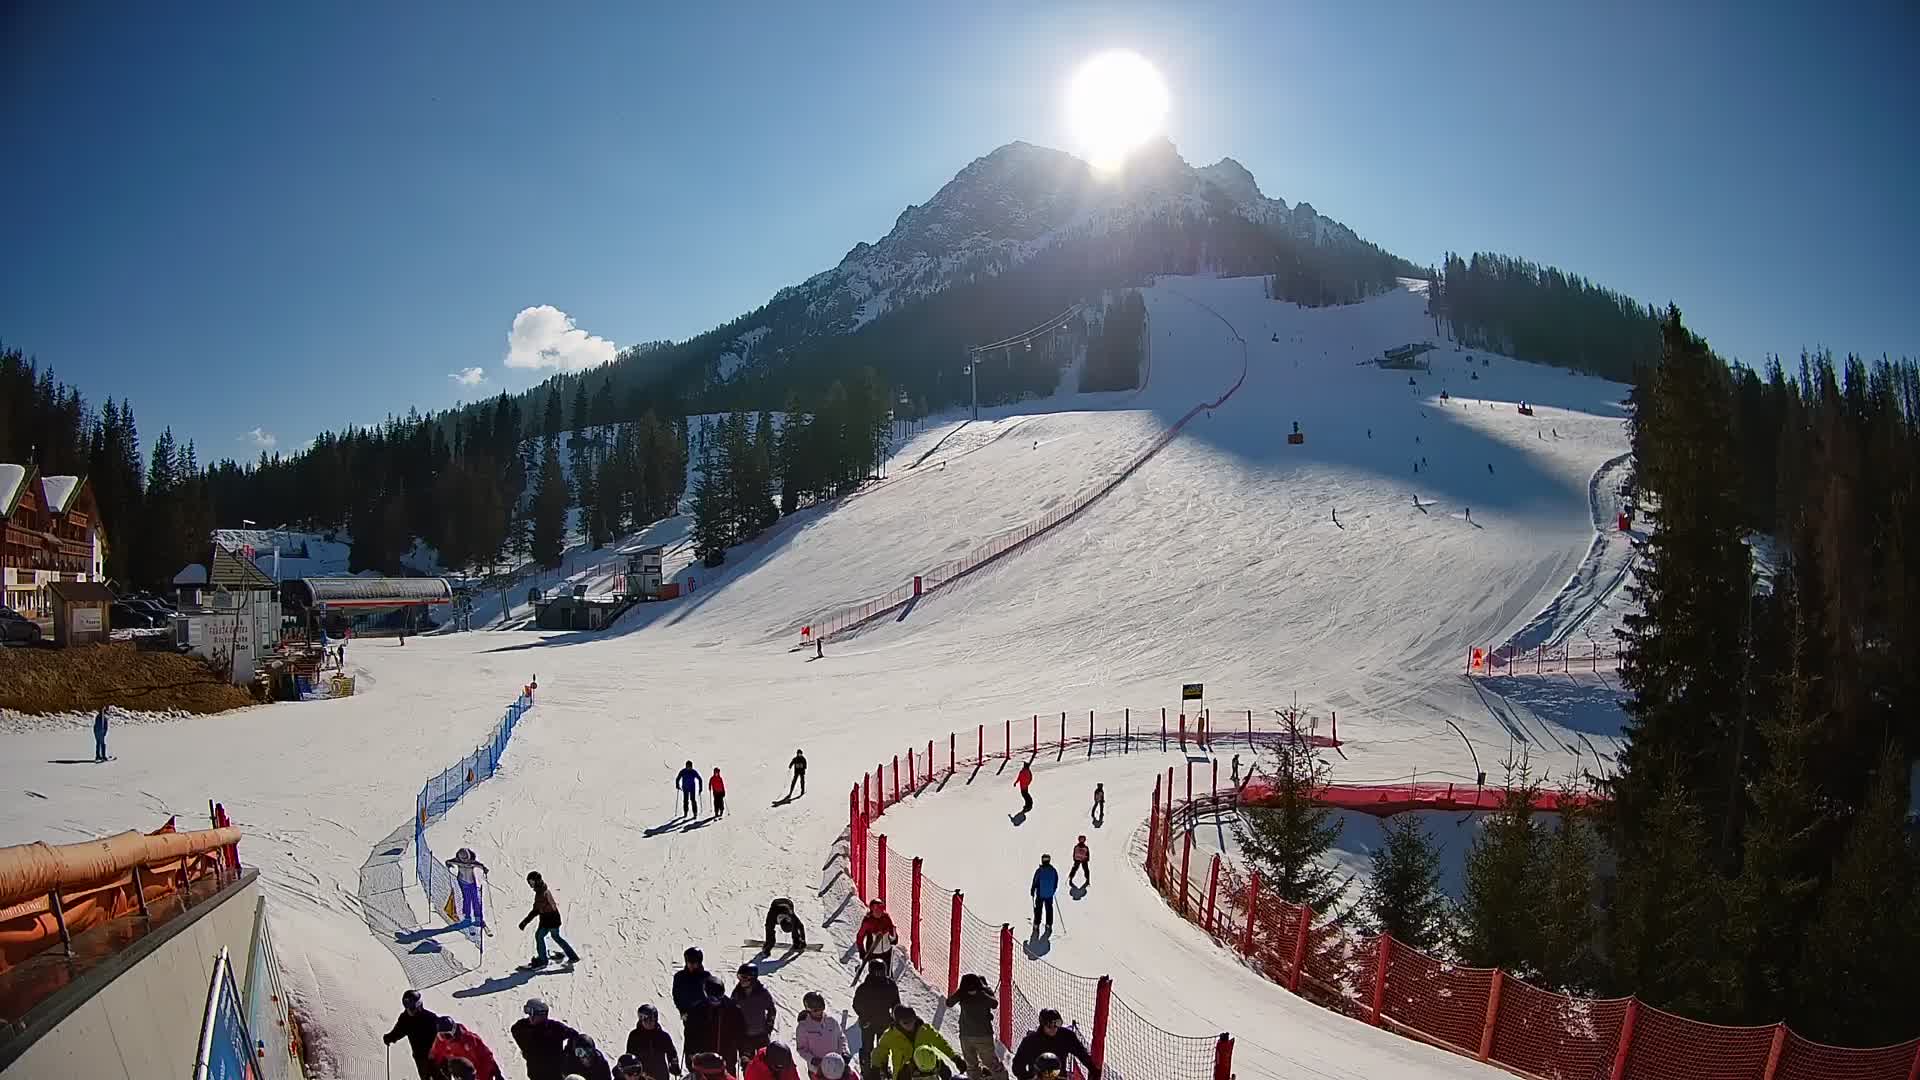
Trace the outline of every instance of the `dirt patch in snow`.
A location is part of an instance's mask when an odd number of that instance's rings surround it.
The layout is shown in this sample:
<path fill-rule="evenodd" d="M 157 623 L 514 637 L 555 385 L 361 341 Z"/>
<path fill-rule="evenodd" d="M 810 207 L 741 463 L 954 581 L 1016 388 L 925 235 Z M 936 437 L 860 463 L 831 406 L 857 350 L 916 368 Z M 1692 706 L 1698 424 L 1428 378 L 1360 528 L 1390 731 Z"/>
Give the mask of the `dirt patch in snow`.
<path fill-rule="evenodd" d="M 64 649 L 33 648 L 0 650 L 0 709 L 9 714 L 88 714 L 109 705 L 133 712 L 155 714 L 199 714 L 220 712 L 255 704 L 249 691 L 229 684 L 196 657 L 180 654 L 168 648 L 148 648 L 132 642 L 113 643 Z"/>

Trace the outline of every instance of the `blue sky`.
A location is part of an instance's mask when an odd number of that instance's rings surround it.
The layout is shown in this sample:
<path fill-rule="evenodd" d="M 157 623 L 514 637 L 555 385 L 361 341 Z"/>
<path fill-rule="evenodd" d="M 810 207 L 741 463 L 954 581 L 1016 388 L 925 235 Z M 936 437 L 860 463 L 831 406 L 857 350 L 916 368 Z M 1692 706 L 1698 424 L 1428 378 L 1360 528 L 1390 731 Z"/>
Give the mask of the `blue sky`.
<path fill-rule="evenodd" d="M 252 456 L 266 436 L 295 449 L 319 430 L 533 384 L 549 372 L 505 366 L 515 313 L 550 304 L 578 325 L 566 354 L 591 359 L 612 344 L 689 336 L 742 313 L 878 235 L 970 161 L 1015 138 L 1074 150 L 1061 113 L 1064 85 L 1077 60 L 1106 48 L 1131 47 L 1155 62 L 1170 85 L 1169 135 L 1195 165 L 1233 155 L 1276 197 L 1308 202 L 1398 254 L 1427 263 L 1447 251 L 1498 250 L 1560 265 L 1645 300 L 1676 303 L 1720 351 L 1746 360 L 1818 344 L 1870 354 L 1920 354 L 1920 308 L 1904 265 L 1920 235 L 1916 172 L 1920 19 L 1911 4 L 1229 4 L 1190 0 L 1173 4 L 579 5 L 190 5 L 177 9 L 8 4 L 0 14 L 0 124 L 7 160 L 0 217 L 0 339 L 33 353 L 93 399 L 131 396 L 148 440 L 167 424 L 198 441 L 202 456 Z M 470 387 L 451 377 L 474 367 L 486 380 Z M 556 315 L 525 329 L 565 330 Z"/>

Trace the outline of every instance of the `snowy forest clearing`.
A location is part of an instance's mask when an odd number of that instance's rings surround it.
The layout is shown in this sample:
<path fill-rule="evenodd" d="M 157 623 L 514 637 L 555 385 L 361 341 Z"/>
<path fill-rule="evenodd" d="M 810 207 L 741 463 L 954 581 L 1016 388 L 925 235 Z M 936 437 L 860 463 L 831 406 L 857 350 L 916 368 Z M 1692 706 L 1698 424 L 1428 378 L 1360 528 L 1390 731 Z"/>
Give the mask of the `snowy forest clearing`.
<path fill-rule="evenodd" d="M 408 817 L 421 782 L 475 744 L 531 675 L 542 687 L 495 776 L 429 830 L 437 853 L 469 845 L 498 871 L 484 964 L 456 933 L 428 939 L 477 969 L 427 995 L 502 1050 L 505 1028 L 531 993 L 604 1044 L 620 1040 L 639 1002 L 661 1002 L 684 945 L 703 945 L 718 968 L 776 895 L 789 895 L 829 949 L 799 956 L 768 978 L 786 1027 L 802 990 L 820 989 L 833 1013 L 847 1006 L 848 911 L 833 912 L 822 866 L 843 827 L 848 784 L 905 744 L 1037 712 L 1176 702 L 1181 682 L 1205 680 L 1208 696 L 1338 709 L 1347 746 L 1336 777 L 1474 770 L 1451 720 L 1494 760 L 1511 737 L 1458 671 L 1467 642 L 1505 639 L 1549 604 L 1579 567 L 1594 537 L 1588 486 L 1595 469 L 1624 450 L 1618 385 L 1498 358 L 1469 384 L 1464 360 L 1442 350 L 1418 383 L 1355 362 L 1427 333 L 1422 297 L 1406 290 L 1348 307 L 1304 309 L 1263 299 L 1260 279 L 1170 279 L 1145 292 L 1155 337 L 1151 386 L 1131 402 L 1038 415 L 962 453 L 962 437 L 907 471 L 946 431 L 934 426 L 896 448 L 885 482 L 786 522 L 702 578 L 693 597 L 637 608 L 605 635 L 506 631 L 354 643 L 357 696 L 116 731 L 110 772 L 48 762 L 73 755 L 74 732 L 12 733 L 0 778 L 45 797 L 17 802 L 0 841 L 65 840 L 109 832 L 222 800 L 246 835 L 242 857 L 263 870 L 291 977 L 335 1076 L 374 1078 L 404 977 L 361 919 L 356 881 L 370 850 Z M 1108 966 L 1149 1019 L 1185 1035 L 1233 1031 L 1250 1042 L 1234 1064 L 1244 1077 L 1494 1075 L 1487 1069 L 1352 1023 L 1295 1000 L 1244 970 L 1170 913 L 1120 851 L 1096 850 L 1096 899 L 1115 905 Z M 1069 498 L 1239 375 L 1243 357 L 1222 317 L 1247 341 L 1245 386 L 1094 507 L 1035 544 L 813 660 L 786 652 L 789 631 L 812 611 L 894 588 L 920 568 Z M 1019 915 L 1032 845 L 1070 846 L 1075 828 L 997 823 L 1013 795 L 978 782 L 897 810 L 934 876 L 1002 919 Z M 1097 839 L 1112 846 L 1142 828 L 1156 755 L 1042 772 L 1037 791 L 1076 821 L 1100 769 L 1140 770 L 1107 780 L 1110 818 Z M 513 927 L 529 899 L 522 875 L 537 868 L 552 885 L 584 963 L 568 974 L 515 972 L 532 947 Z M 676 827 L 672 776 L 686 760 L 725 772 L 731 798 L 726 819 Z M 1053 960 L 1088 973 L 1102 920 L 1069 903 Z M 813 760 L 808 796 L 777 808 L 794 747 Z M 1146 991 L 1184 969 L 1220 991 L 1203 999 Z M 414 897 L 425 926 L 444 897 Z M 1297 418 L 1307 440 L 1289 447 L 1283 435 Z"/>

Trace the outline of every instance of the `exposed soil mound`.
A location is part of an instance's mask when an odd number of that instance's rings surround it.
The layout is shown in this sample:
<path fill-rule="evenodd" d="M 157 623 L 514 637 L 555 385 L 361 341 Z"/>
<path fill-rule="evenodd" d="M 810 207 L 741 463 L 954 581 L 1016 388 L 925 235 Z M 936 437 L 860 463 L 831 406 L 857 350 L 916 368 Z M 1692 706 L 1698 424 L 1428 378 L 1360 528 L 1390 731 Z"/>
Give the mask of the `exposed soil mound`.
<path fill-rule="evenodd" d="M 62 649 L 34 648 L 0 649 L 0 709 L 32 714 L 91 712 L 107 704 L 137 711 L 207 713 L 224 711 L 255 703 L 246 689 L 228 684 L 198 658 L 162 648 L 143 648 L 130 641 Z"/>

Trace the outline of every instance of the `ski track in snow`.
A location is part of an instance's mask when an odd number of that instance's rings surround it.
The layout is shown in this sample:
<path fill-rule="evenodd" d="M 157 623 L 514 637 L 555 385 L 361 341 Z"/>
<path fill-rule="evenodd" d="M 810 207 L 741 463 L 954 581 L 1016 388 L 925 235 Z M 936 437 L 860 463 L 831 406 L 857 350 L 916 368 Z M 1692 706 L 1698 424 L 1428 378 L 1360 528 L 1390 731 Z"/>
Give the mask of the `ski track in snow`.
<path fill-rule="evenodd" d="M 207 797 L 223 801 L 245 834 L 242 857 L 262 871 L 293 992 L 314 1017 L 322 1074 L 361 1080 L 385 1075 L 381 1044 L 407 976 L 368 928 L 356 892 L 367 853 L 410 813 L 420 784 L 476 745 L 532 674 L 542 689 L 494 775 L 429 829 L 436 852 L 472 845 L 495 871 L 485 960 L 457 933 L 436 939 L 473 972 L 428 991 L 428 1005 L 465 1021 L 511 1061 L 507 1027 L 533 993 L 604 1045 L 620 1045 L 640 1002 L 664 1003 L 682 947 L 701 944 L 714 971 L 730 971 L 774 895 L 788 895 L 828 945 L 767 976 L 787 1034 L 800 993 L 818 988 L 835 1011 L 850 1007 L 844 879 L 822 865 L 845 829 L 847 786 L 909 745 L 1036 712 L 1176 705 L 1180 683 L 1204 680 L 1210 700 L 1340 711 L 1343 780 L 1474 771 L 1450 719 L 1490 762 L 1509 734 L 1458 672 L 1469 643 L 1505 640 L 1546 609 L 1581 568 L 1595 539 L 1588 483 L 1625 446 L 1619 385 L 1499 357 L 1484 367 L 1443 345 L 1415 380 L 1357 362 L 1432 332 L 1422 295 L 1407 289 L 1348 307 L 1304 309 L 1263 299 L 1260 279 L 1184 279 L 1145 289 L 1154 337 L 1151 387 L 1135 393 L 1063 396 L 991 409 L 957 436 L 940 421 L 896 444 L 882 484 L 794 516 L 714 570 L 681 566 L 700 581 L 692 597 L 637 607 L 603 635 L 515 630 L 354 642 L 361 695 L 115 729 L 111 764 L 55 765 L 91 745 L 84 731 L 43 725 L 1 731 L 0 780 L 12 795 L 0 842 L 68 839 L 203 817 Z M 1068 970 L 1112 973 L 1119 994 L 1155 1024 L 1188 1035 L 1234 1031 L 1242 1077 L 1497 1076 L 1496 1071 L 1311 1007 L 1247 972 L 1153 896 L 1122 846 L 1144 821 L 1152 774 L 1175 758 L 1151 753 L 1041 771 L 1040 812 L 1018 831 L 1005 824 L 1006 782 L 989 773 L 888 813 L 895 840 L 985 917 L 1019 918 L 1035 845 L 1070 846 L 1093 781 L 1106 780 L 1111 816 L 1095 840 L 1095 891 L 1068 906 L 1052 959 Z M 1236 335 L 1187 298 L 1208 304 L 1248 343 L 1246 382 L 1104 499 L 1036 542 L 814 659 L 789 652 L 788 630 L 810 613 L 883 591 L 1107 478 L 1197 401 L 1214 400 L 1241 372 Z M 571 972 L 517 973 L 532 936 L 515 930 L 534 868 L 552 883 L 583 964 Z M 724 821 L 674 829 L 673 773 L 690 757 L 704 774 L 721 765 L 733 800 Z M 1558 729 L 1549 699 L 1572 691 L 1545 679 L 1498 692 L 1526 704 L 1540 741 L 1579 744 L 1589 727 Z M 813 762 L 808 796 L 775 808 L 795 746 Z M 401 893 L 428 927 L 433 919 L 409 872 Z M 605 551 L 568 572 L 604 576 Z M 674 517 L 652 535 L 683 539 L 687 522 Z M 1307 442 L 1284 441 L 1297 419 Z"/>

